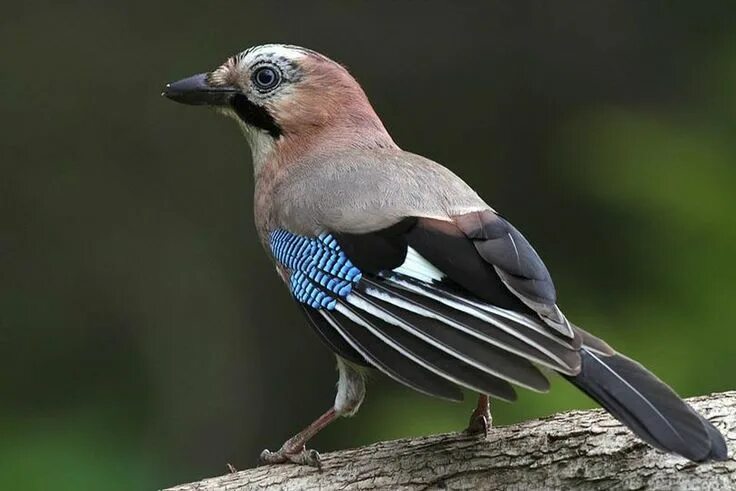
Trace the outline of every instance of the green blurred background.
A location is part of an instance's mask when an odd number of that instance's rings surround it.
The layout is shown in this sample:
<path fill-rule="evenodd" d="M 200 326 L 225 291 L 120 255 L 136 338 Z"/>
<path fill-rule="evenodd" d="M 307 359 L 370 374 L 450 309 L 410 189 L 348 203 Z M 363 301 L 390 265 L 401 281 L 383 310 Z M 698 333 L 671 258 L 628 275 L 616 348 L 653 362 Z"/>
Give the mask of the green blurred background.
<path fill-rule="evenodd" d="M 2 113 L 0 140 L 0 489 L 31 489 L 151 489 L 225 472 L 226 461 L 241 469 L 255 464 L 261 448 L 274 448 L 333 402 L 335 375 L 333 358 L 303 321 L 254 238 L 251 197 L 253 184 L 249 152 L 235 124 L 206 110 L 175 105 L 159 96 L 164 83 L 215 67 L 228 56 L 251 45 L 277 41 L 309 46 L 345 63 L 362 84 L 399 145 L 442 162 L 467 180 L 535 243 L 556 279 L 561 305 L 572 319 L 646 364 L 686 396 L 736 388 L 736 331 L 732 322 L 736 278 L 736 2 L 683 2 L 336 2 L 32 1 L 5 4 L 0 22 Z M 454 430 L 465 425 L 473 397 L 461 406 L 427 399 L 375 376 L 359 416 L 336 423 L 312 442 L 323 451 L 390 438 Z M 592 403 L 558 379 L 549 395 L 523 393 L 516 405 L 494 404 L 495 423 L 504 424 Z"/>

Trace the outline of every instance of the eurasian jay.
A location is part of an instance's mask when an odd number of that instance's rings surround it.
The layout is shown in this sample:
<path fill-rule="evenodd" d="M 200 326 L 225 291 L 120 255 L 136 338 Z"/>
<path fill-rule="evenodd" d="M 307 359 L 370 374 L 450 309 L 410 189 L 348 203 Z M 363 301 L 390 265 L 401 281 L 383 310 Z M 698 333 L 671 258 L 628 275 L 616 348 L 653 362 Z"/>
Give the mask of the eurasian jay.
<path fill-rule="evenodd" d="M 330 409 L 273 453 L 265 449 L 260 458 L 267 463 L 293 462 L 319 466 L 319 453 L 305 448 L 307 441 L 337 417 L 354 415 L 365 398 L 365 368 L 378 370 L 396 381 L 422 393 L 452 401 L 463 399 L 462 387 L 481 394 L 467 431 L 485 434 L 490 424 L 488 396 L 513 402 L 516 386 L 542 392 L 550 388 L 542 369 L 552 369 L 591 397 L 651 446 L 698 462 L 728 458 L 723 435 L 647 369 L 570 322 L 557 305 L 555 285 L 544 263 L 523 235 L 452 171 L 424 157 L 401 150 L 388 133 L 359 84 L 343 66 L 314 51 L 290 45 L 270 44 L 249 48 L 213 70 L 166 85 L 163 95 L 180 103 L 211 106 L 238 121 L 251 148 L 255 178 L 255 223 L 260 240 L 314 331 L 336 355 L 339 374 L 336 399 Z"/>

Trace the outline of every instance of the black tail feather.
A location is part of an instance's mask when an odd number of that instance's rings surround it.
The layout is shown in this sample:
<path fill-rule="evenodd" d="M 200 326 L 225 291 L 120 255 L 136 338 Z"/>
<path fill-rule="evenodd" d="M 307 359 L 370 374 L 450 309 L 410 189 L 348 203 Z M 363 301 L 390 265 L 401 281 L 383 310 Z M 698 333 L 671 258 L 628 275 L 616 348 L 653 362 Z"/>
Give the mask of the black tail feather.
<path fill-rule="evenodd" d="M 619 354 L 604 356 L 583 347 L 581 351 L 582 364 L 580 374 L 566 378 L 596 401 L 643 440 L 658 449 L 679 454 L 693 461 L 727 460 L 727 450 L 724 438 L 716 428 L 697 413 L 664 383 L 638 363 Z"/>
<path fill-rule="evenodd" d="M 705 419 L 702 415 L 698 414 L 698 415 L 710 436 L 711 442 L 711 450 L 710 454 L 705 460 L 712 460 L 721 461 L 728 460 L 728 450 L 725 439 L 719 430 L 709 421 Z"/>

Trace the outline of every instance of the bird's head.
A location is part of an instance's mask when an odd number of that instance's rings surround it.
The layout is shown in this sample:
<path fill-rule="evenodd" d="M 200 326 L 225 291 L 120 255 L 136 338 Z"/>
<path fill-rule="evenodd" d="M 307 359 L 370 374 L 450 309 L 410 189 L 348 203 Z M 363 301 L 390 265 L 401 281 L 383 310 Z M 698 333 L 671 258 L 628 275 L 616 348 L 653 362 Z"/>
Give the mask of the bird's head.
<path fill-rule="evenodd" d="M 177 102 L 193 105 L 209 105 L 236 119 L 242 127 L 251 147 L 256 170 L 268 159 L 274 157 L 283 158 L 280 154 L 304 151 L 317 143 L 321 146 L 391 147 L 395 146 L 358 83 L 343 66 L 320 54 L 301 47 L 279 44 L 268 44 L 250 48 L 228 59 L 212 72 L 198 74 L 166 85 L 163 95 Z"/>

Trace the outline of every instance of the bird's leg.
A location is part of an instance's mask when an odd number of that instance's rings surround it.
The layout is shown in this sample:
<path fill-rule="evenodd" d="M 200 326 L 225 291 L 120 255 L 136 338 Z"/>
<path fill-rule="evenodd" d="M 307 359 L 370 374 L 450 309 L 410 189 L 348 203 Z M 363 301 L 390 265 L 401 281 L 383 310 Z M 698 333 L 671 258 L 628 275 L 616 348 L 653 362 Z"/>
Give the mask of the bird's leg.
<path fill-rule="evenodd" d="M 300 432 L 285 442 L 278 451 L 272 452 L 266 449 L 261 453 L 260 458 L 263 463 L 269 464 L 273 464 L 290 462 L 298 464 L 320 467 L 320 457 L 318 452 L 310 449 L 306 449 L 305 444 L 322 429 L 335 420 L 338 416 L 334 407 L 331 408 Z"/>
<path fill-rule="evenodd" d="M 477 406 L 471 415 L 467 429 L 465 430 L 467 434 L 475 435 L 480 434 L 487 435 L 491 427 L 492 421 L 490 411 L 489 396 L 481 393 L 478 398 Z"/>
<path fill-rule="evenodd" d="M 354 415 L 358 410 L 365 394 L 365 383 L 360 370 L 338 356 L 337 363 L 339 374 L 338 389 L 334 405 L 322 415 L 304 429 L 285 442 L 278 451 L 272 452 L 266 449 L 260 455 L 261 461 L 266 464 L 293 463 L 321 468 L 320 454 L 316 451 L 305 447 L 306 443 L 325 427 L 339 417 L 348 417 Z"/>

